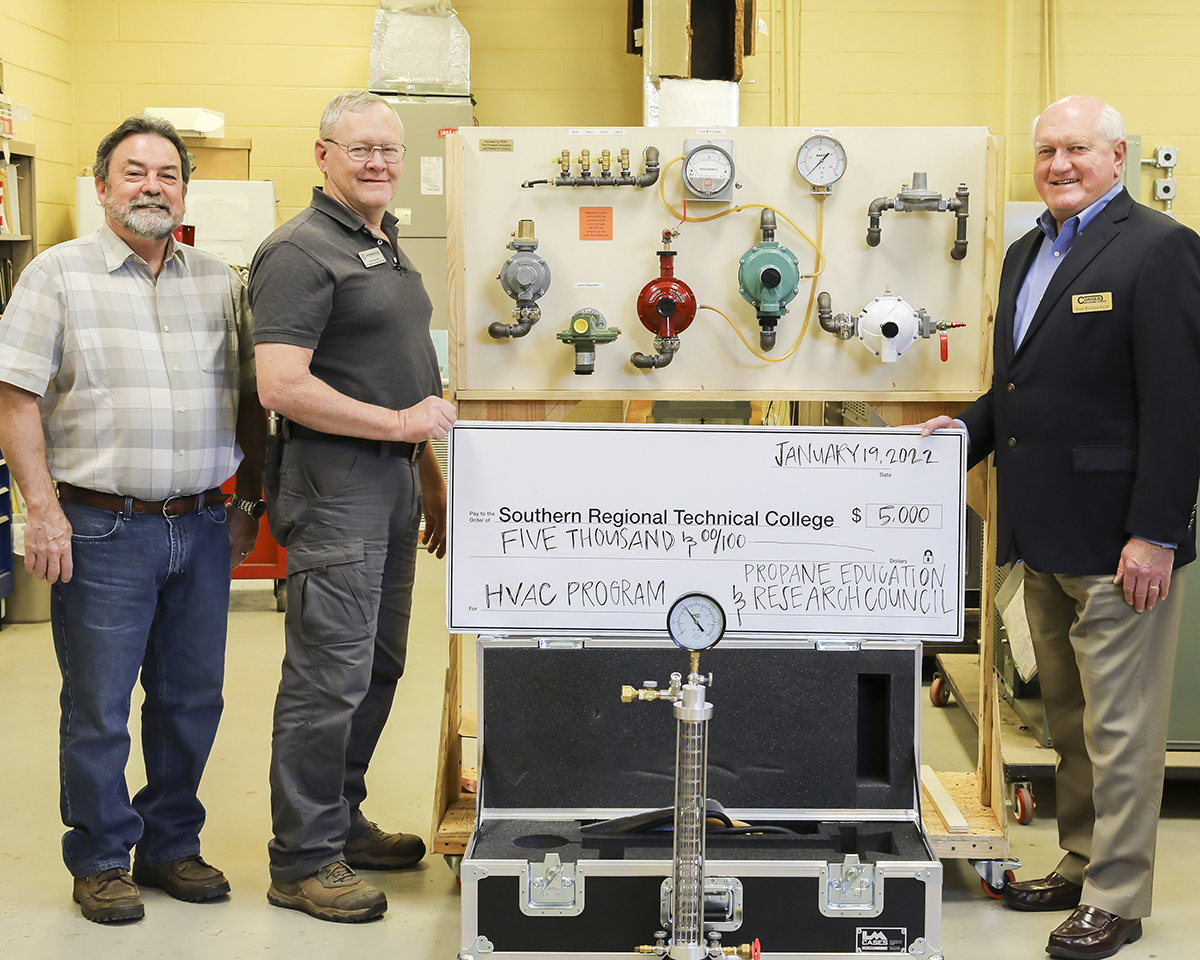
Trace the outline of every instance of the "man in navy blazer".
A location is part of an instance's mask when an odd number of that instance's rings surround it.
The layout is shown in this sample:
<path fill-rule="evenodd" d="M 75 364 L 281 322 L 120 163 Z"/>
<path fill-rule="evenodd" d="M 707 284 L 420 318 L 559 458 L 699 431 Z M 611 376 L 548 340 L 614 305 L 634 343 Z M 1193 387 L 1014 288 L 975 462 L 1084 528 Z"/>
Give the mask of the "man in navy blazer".
<path fill-rule="evenodd" d="M 1074 910 L 1050 935 L 1047 953 L 1066 958 L 1106 958 L 1142 935 L 1141 919 L 1150 914 L 1156 835 L 1164 772 L 1167 723 L 1185 569 L 1196 556 L 1194 514 L 1200 474 L 1200 237 L 1190 229 L 1135 202 L 1120 184 L 1126 146 L 1120 114 L 1096 98 L 1072 96 L 1050 105 L 1034 123 L 1035 185 L 1047 207 L 1036 228 L 1014 243 L 1005 255 L 995 322 L 992 388 L 954 420 L 942 416 L 924 424 L 924 433 L 951 425 L 967 427 L 972 465 L 994 453 L 997 478 L 997 561 L 1020 559 L 1025 563 L 1025 599 L 1048 722 L 1058 757 L 1056 780 L 1061 863 L 1047 877 L 1007 885 L 1005 904 L 1021 910 Z"/>

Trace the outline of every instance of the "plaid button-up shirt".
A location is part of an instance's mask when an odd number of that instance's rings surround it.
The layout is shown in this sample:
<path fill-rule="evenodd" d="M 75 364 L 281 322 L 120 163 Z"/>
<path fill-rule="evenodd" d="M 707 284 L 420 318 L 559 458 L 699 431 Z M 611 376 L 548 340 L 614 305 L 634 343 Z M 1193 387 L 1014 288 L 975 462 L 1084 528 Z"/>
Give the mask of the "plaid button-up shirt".
<path fill-rule="evenodd" d="M 0 379 L 39 396 L 51 478 L 99 491 L 152 500 L 195 493 L 219 485 L 233 474 L 241 457 L 234 435 L 240 387 L 254 389 L 252 330 L 244 286 L 230 267 L 212 255 L 169 241 L 167 257 L 159 277 L 106 224 L 95 234 L 58 245 L 40 254 L 24 269 L 0 323 Z"/>

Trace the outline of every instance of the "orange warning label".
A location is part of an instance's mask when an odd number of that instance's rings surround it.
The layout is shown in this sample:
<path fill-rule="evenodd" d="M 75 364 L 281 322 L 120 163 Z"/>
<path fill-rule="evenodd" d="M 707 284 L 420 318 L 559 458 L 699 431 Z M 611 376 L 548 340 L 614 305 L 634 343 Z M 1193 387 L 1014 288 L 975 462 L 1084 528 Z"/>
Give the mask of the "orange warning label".
<path fill-rule="evenodd" d="M 611 241 L 613 237 L 613 207 L 581 207 L 579 213 L 579 240 L 584 241 Z"/>

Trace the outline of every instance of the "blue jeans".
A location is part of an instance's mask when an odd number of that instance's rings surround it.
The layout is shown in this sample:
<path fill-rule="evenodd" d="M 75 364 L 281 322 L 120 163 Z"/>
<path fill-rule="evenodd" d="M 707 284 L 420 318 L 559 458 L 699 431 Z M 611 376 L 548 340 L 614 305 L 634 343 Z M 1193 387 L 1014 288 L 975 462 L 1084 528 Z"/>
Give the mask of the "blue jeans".
<path fill-rule="evenodd" d="M 220 719 L 230 579 L 229 551 L 224 506 L 215 506 L 176 518 L 105 510 L 64 501 L 60 504 L 72 527 L 73 579 L 53 586 L 51 594 L 52 631 L 62 677 L 60 733 L 60 798 L 63 823 L 70 828 L 63 838 L 64 862 L 75 877 L 130 865 L 130 850 L 137 844 L 140 858 L 154 866 L 200 852 L 199 835 L 206 813 L 196 794 Z M 130 748 L 128 725 L 131 697 L 139 672 L 144 693 L 141 728 L 147 783 L 131 801 L 124 776 Z"/>

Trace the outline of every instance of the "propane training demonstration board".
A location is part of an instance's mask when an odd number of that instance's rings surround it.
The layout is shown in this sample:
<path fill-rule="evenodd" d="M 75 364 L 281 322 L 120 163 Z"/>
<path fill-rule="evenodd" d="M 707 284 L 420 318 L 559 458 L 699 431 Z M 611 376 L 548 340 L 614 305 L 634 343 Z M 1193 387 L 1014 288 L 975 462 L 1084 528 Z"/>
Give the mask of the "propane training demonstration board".
<path fill-rule="evenodd" d="M 459 422 L 450 433 L 448 615 L 449 631 L 612 636 L 663 630 L 667 608 L 683 593 L 705 591 L 725 606 L 729 636 L 963 640 L 965 551 L 966 435 L 957 429 L 922 438 L 916 429 Z"/>
<path fill-rule="evenodd" d="M 985 127 L 743 127 L 720 129 L 637 127 L 606 130 L 540 127 L 462 127 L 447 148 L 455 186 L 450 223 L 451 343 L 454 388 L 459 399 L 505 399 L 513 394 L 555 396 L 578 393 L 624 396 L 685 391 L 750 391 L 775 397 L 949 393 L 965 398 L 983 392 L 993 282 L 996 177 L 987 171 L 994 140 Z M 841 339 L 821 328 L 813 294 L 828 292 L 834 314 L 857 315 L 880 297 L 897 297 L 940 320 L 967 325 L 949 331 L 944 363 L 938 335 L 918 340 L 895 362 L 884 363 L 857 338 Z M 638 318 L 639 291 L 660 275 L 663 229 L 679 230 L 671 242 L 673 276 L 690 287 L 700 307 L 668 366 L 639 370 L 630 355 L 655 353 L 655 337 Z M 764 204 L 777 210 L 775 242 L 796 259 L 802 279 L 777 324 L 777 344 L 763 355 L 756 309 L 741 292 L 741 268 L 764 243 L 761 221 Z M 519 336 L 493 337 L 492 324 L 513 324 L 514 302 L 498 278 L 516 254 L 508 245 L 524 220 L 537 241 L 531 269 L 547 271 L 538 281 L 540 319 Z M 957 219 L 952 212 L 882 212 L 877 246 L 868 244 L 871 203 L 892 198 L 914 182 L 917 172 L 926 175 L 928 189 L 949 199 L 962 184 L 970 193 L 966 256 L 952 259 Z M 629 150 L 632 175 L 646 174 L 645 149 L 658 150 L 660 171 L 652 186 L 553 186 L 562 171 L 554 157 L 569 154 L 571 175 L 579 176 L 581 153 Z M 734 172 L 727 201 L 690 199 L 684 181 L 690 145 L 710 141 L 730 151 Z M 845 149 L 846 173 L 818 198 L 797 168 L 799 151 L 815 137 Z M 610 338 L 596 345 L 593 371 L 579 376 L 572 347 L 564 341 L 579 310 L 602 315 Z"/>

